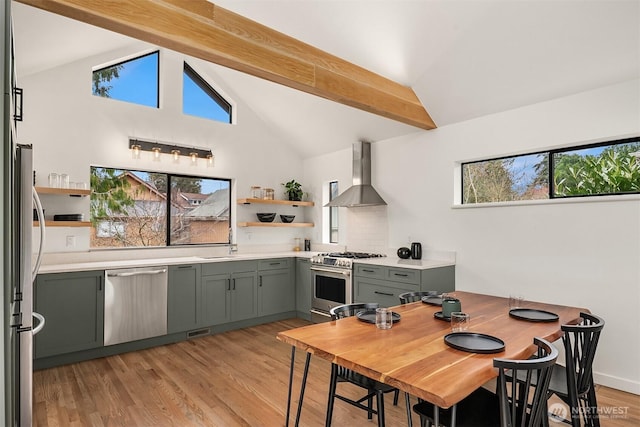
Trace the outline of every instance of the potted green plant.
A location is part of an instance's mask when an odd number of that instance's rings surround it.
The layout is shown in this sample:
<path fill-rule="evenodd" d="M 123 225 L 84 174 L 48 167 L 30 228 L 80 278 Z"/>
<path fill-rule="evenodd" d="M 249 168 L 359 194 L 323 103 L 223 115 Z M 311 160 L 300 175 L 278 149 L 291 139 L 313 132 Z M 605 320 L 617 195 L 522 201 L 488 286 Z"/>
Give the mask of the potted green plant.
<path fill-rule="evenodd" d="M 303 192 L 301 188 L 301 184 L 293 180 L 290 181 L 282 184 L 285 188 L 285 194 L 287 194 L 289 200 L 294 201 L 302 201 Z"/>

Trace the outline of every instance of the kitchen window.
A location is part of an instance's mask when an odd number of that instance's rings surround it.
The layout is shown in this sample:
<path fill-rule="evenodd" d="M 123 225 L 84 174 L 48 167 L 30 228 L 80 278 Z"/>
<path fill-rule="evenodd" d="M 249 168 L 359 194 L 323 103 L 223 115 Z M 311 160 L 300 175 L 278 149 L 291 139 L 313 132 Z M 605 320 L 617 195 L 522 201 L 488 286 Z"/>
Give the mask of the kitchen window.
<path fill-rule="evenodd" d="M 339 231 L 338 223 L 339 207 L 329 207 L 329 243 L 338 243 Z M 331 181 L 329 184 L 329 201 L 333 200 L 333 199 L 339 195 L 338 185 L 338 181 Z"/>
<path fill-rule="evenodd" d="M 90 248 L 132 248 L 189 245 L 229 244 L 231 193 L 231 180 L 225 179 L 99 167 L 91 167 L 91 188 L 90 215 L 92 226 Z"/>
<path fill-rule="evenodd" d="M 105 67 L 97 69 L 92 72 L 92 91 L 93 95 L 152 107 L 159 108 L 159 51 L 151 53 Z"/>
<path fill-rule="evenodd" d="M 640 137 L 630 138 L 527 154 L 463 163 L 461 168 L 462 178 L 462 204 L 472 204 L 526 200 L 570 198 L 574 197 L 636 194 L 640 193 Z"/>
<path fill-rule="evenodd" d="M 197 73 L 185 62 L 183 74 L 183 113 L 186 114 L 227 123 L 231 123 L 232 113 L 232 105 L 223 97 L 203 78 Z"/>

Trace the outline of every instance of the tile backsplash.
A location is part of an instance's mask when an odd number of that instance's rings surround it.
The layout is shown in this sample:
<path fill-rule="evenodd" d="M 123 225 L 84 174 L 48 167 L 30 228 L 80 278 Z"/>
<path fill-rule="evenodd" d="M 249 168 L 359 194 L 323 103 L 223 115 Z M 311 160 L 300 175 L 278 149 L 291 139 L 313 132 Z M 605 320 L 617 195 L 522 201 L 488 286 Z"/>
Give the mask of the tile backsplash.
<path fill-rule="evenodd" d="M 347 246 L 347 250 L 380 253 L 387 253 L 389 248 L 388 241 L 388 223 L 387 206 L 373 206 L 365 207 L 351 208 L 347 209 L 347 225 L 348 225 L 346 238 Z"/>

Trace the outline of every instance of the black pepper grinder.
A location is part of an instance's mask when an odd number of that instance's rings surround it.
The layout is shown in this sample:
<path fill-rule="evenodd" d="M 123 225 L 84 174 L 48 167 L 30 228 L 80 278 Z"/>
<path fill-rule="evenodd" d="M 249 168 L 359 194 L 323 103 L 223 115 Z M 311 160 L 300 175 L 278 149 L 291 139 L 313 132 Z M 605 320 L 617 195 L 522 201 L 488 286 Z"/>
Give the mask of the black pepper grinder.
<path fill-rule="evenodd" d="M 422 255 L 422 250 L 421 243 L 417 242 L 413 242 L 412 244 L 411 242 L 411 258 L 417 260 L 421 259 Z"/>

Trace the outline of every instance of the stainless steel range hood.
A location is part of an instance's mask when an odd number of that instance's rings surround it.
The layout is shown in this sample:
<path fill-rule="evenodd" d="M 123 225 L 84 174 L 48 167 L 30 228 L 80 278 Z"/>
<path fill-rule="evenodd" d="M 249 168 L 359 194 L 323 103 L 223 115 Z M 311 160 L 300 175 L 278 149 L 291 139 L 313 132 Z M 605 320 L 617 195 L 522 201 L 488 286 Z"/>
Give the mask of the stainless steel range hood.
<path fill-rule="evenodd" d="M 353 144 L 353 164 L 352 169 L 353 181 L 353 185 L 326 205 L 326 207 L 356 207 L 386 205 L 387 204 L 371 185 L 371 146 L 369 142 L 359 141 Z"/>

